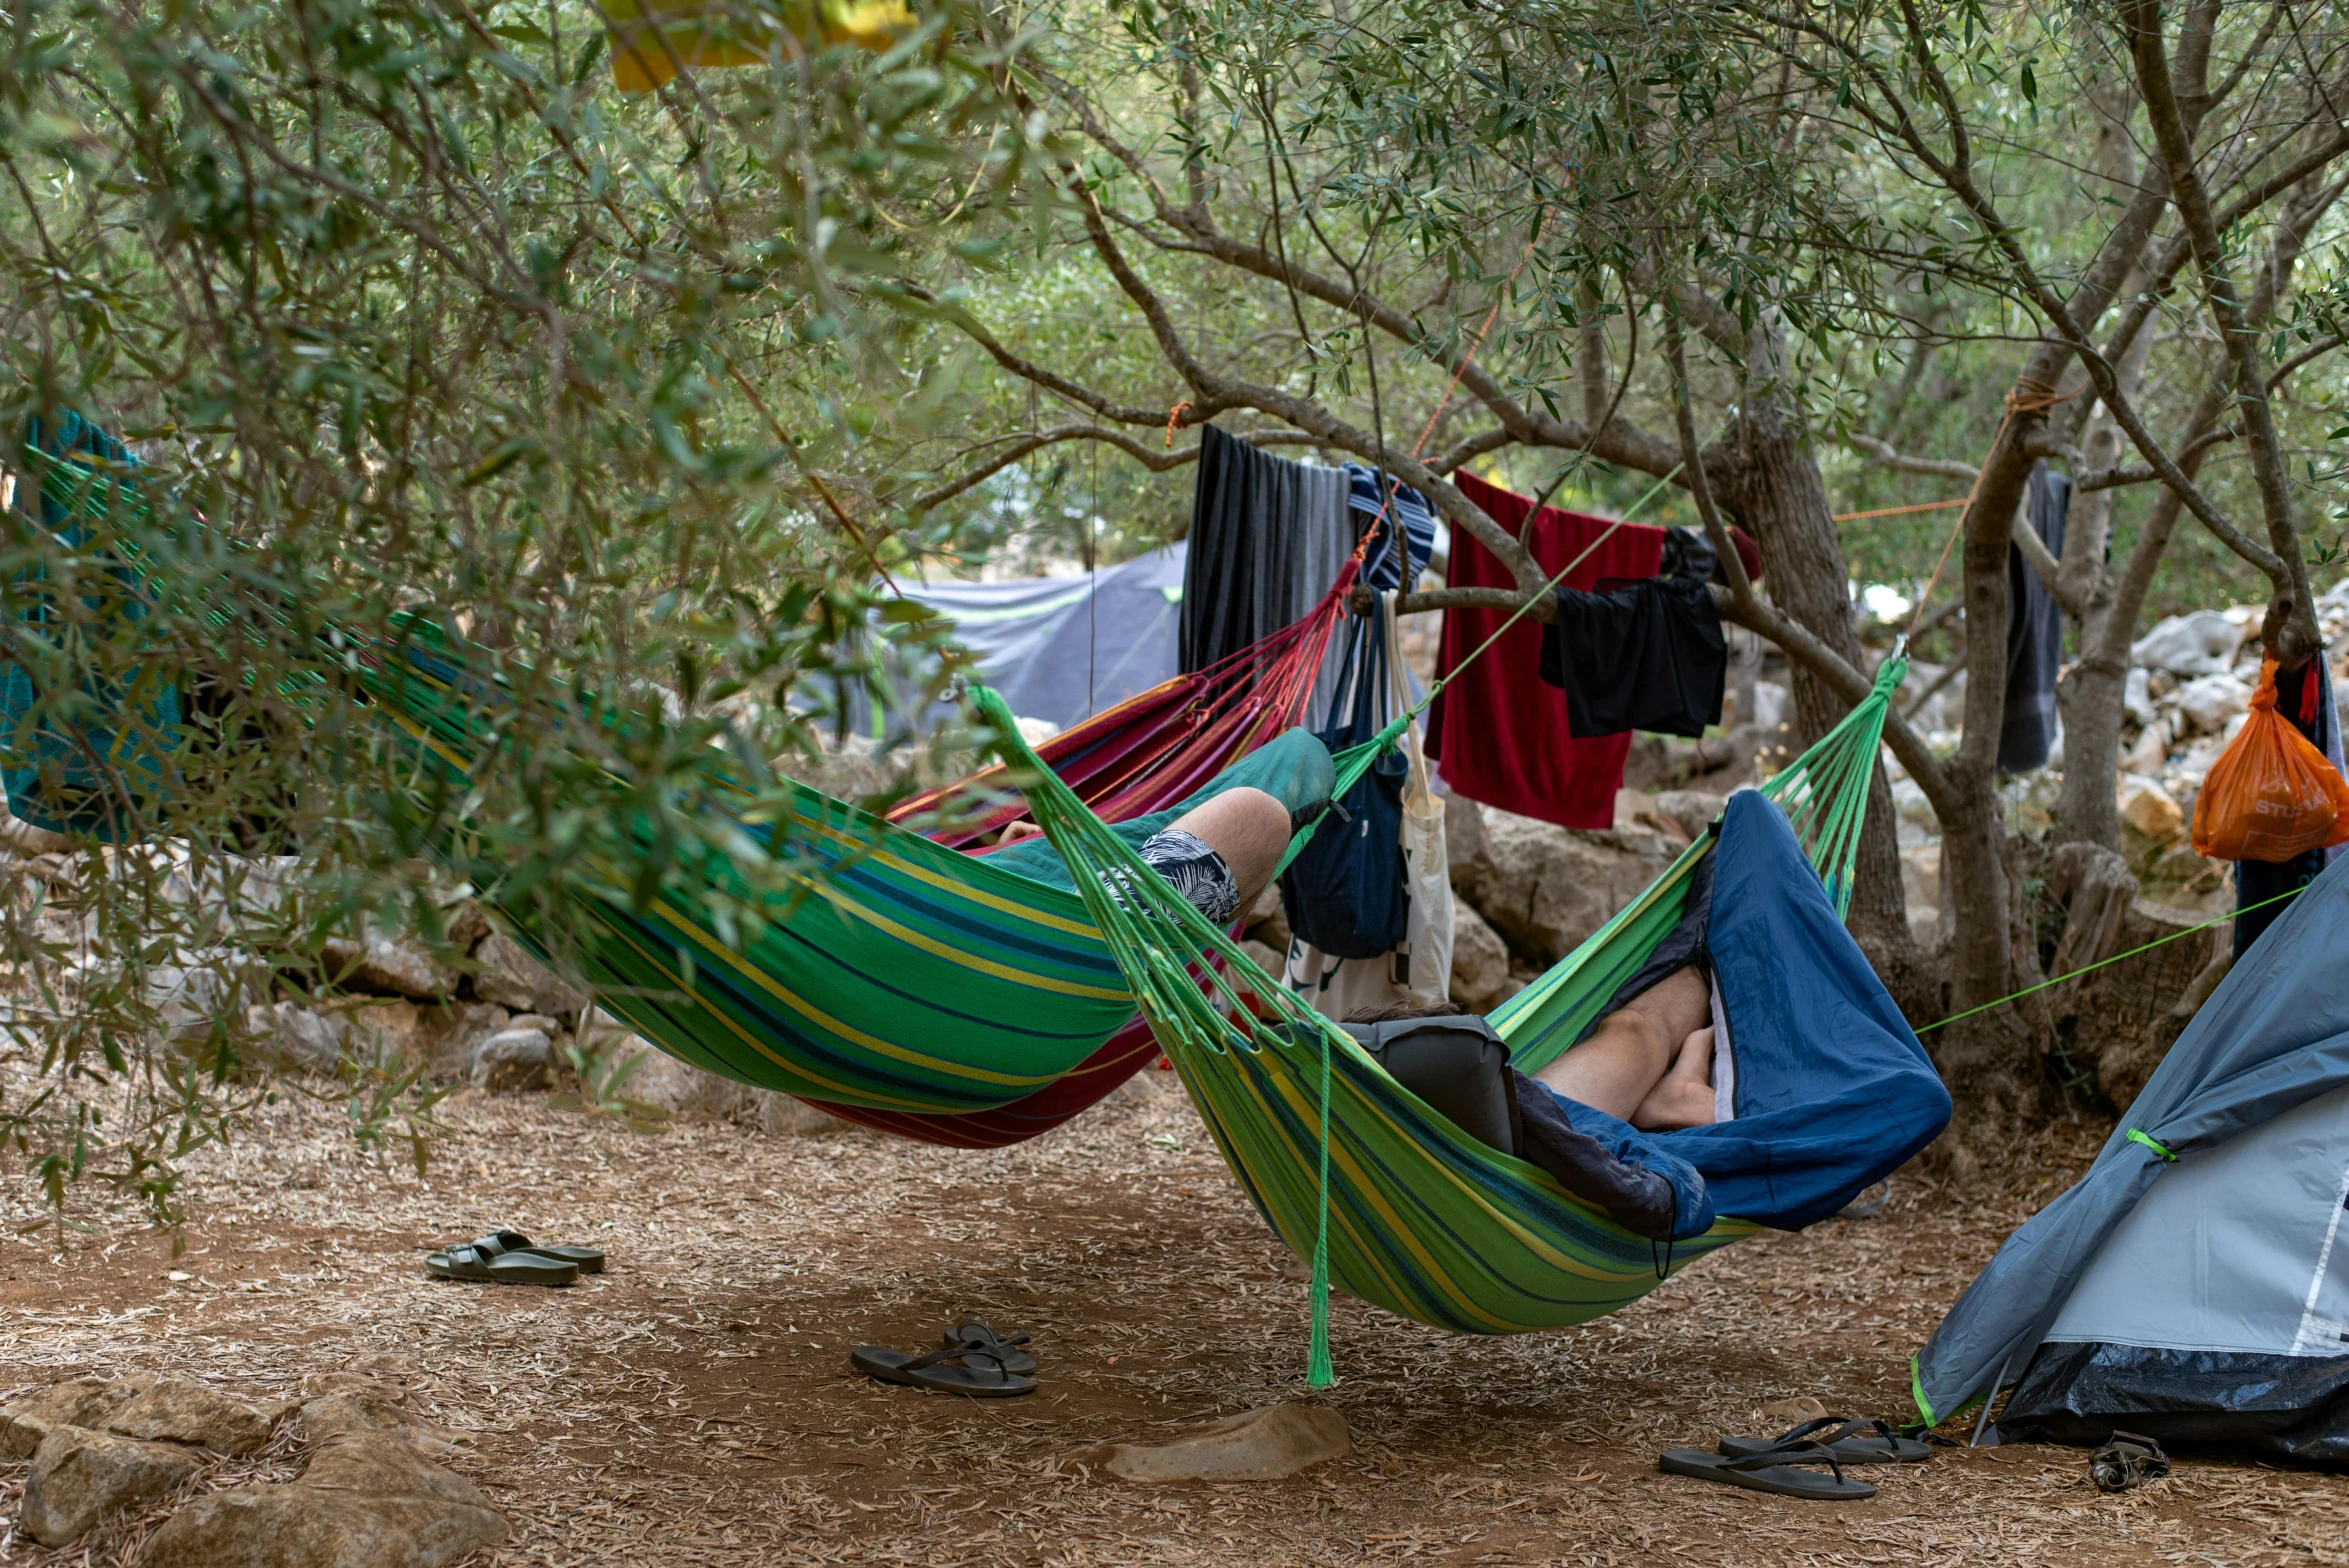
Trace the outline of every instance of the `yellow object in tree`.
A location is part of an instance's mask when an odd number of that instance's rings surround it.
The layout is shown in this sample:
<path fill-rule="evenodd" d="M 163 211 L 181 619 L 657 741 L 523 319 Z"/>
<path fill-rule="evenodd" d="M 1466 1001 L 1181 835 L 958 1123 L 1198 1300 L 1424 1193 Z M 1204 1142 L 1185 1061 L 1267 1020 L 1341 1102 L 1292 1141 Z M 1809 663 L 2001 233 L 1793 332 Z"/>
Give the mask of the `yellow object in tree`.
<path fill-rule="evenodd" d="M 728 4 L 723 0 L 606 0 L 605 10 L 613 36 L 613 77 L 622 92 L 645 93 L 672 79 L 682 67 L 719 68 L 759 64 L 771 59 L 789 34 L 785 48 L 848 42 L 870 50 L 886 48 L 917 22 L 903 0 L 789 0 L 771 11 L 749 4 Z"/>

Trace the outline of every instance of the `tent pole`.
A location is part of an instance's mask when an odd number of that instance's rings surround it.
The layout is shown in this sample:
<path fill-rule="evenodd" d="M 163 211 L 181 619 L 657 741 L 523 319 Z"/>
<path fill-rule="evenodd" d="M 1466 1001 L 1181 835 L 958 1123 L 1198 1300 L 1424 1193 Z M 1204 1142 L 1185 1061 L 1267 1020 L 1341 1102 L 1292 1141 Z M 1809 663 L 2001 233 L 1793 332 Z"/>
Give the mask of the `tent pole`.
<path fill-rule="evenodd" d="M 1985 1394 L 1982 1410 L 1968 1446 L 1977 1447 L 1988 1422 L 1992 1405 L 2004 1384 L 2007 1372 L 2020 1348 L 2019 1344 L 2003 1362 L 1990 1390 Z"/>

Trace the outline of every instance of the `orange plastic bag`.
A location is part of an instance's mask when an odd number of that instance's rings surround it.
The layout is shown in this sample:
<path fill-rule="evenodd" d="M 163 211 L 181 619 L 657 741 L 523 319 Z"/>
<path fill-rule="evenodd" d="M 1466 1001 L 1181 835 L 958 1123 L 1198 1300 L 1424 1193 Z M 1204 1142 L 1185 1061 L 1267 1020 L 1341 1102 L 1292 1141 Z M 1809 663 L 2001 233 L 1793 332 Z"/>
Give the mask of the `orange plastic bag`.
<path fill-rule="evenodd" d="M 2349 842 L 2349 785 L 2332 765 L 2288 720 L 2276 713 L 2275 661 L 2265 662 L 2246 723 L 2210 768 L 2196 800 L 2191 841 L 2197 853 L 2213 860 L 2283 862 L 2311 849 Z"/>

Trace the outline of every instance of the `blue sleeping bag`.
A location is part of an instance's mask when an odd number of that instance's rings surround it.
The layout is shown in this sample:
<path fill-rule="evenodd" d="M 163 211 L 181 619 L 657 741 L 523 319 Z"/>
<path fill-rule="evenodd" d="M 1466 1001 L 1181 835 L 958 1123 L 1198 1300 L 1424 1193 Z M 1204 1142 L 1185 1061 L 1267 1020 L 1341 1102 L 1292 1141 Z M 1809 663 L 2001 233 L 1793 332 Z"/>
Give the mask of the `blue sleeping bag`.
<path fill-rule="evenodd" d="M 1545 1088 L 1577 1131 L 1597 1140 L 1619 1159 L 1663 1175 L 1676 1188 L 1676 1238 L 1700 1234 L 1721 1214 L 1793 1231 L 1832 1215 L 1928 1145 L 1949 1123 L 1952 1102 L 1916 1037 L 1837 915 L 1782 812 L 1760 793 L 1746 789 L 1730 797 L 1719 829 L 1710 902 L 1702 933 L 1727 1015 L 1734 1071 L 1733 1120 L 1680 1131 L 1652 1134 Z"/>

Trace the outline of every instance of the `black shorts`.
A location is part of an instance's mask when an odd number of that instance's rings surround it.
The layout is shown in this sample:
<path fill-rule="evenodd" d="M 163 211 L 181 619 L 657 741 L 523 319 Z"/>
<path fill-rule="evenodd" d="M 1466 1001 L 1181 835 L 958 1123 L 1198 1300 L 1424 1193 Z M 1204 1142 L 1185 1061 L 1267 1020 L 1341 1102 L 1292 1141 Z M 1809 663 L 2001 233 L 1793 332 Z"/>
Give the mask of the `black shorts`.
<path fill-rule="evenodd" d="M 1239 914 L 1240 891 L 1228 863 L 1211 847 L 1189 831 L 1171 827 L 1153 836 L 1140 847 L 1139 857 L 1162 876 L 1209 921 L 1219 926 L 1228 926 Z"/>

